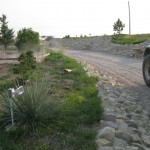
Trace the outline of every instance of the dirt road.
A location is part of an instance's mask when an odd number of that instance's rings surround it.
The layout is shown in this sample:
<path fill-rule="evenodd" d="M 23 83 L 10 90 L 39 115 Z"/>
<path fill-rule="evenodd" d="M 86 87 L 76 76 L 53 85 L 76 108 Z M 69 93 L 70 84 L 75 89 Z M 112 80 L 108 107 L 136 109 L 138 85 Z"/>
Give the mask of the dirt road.
<path fill-rule="evenodd" d="M 129 90 L 138 91 L 138 97 L 137 101 L 142 104 L 145 109 L 150 112 L 150 88 L 147 87 L 144 82 L 142 74 L 142 65 L 143 59 L 139 59 L 126 57 L 116 55 L 112 55 L 100 52 L 85 51 L 79 50 L 69 50 L 65 52 L 68 55 L 72 56 L 81 60 L 85 60 L 86 61 L 90 64 L 93 65 L 100 70 L 101 70 L 104 72 L 106 72 L 119 79 L 119 80 L 124 82 L 125 87 L 131 89 Z"/>

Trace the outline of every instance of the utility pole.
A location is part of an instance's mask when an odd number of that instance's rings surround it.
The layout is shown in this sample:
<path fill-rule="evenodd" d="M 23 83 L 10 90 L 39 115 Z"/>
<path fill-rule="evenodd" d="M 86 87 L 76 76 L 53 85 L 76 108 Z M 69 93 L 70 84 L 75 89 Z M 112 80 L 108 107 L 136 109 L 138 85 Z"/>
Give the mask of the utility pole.
<path fill-rule="evenodd" d="M 128 4 L 129 16 L 129 35 L 131 35 L 131 23 L 130 10 L 130 4 L 128 0 Z"/>

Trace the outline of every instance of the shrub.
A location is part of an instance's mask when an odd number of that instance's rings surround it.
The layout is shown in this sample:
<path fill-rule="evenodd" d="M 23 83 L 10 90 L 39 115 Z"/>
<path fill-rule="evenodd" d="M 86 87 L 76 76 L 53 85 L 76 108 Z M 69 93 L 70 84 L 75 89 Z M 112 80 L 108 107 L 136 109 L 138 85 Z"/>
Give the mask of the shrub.
<path fill-rule="evenodd" d="M 20 64 L 15 64 L 13 68 L 13 72 L 16 74 L 21 74 L 26 80 L 28 77 L 36 67 L 36 63 L 35 59 L 33 55 L 33 52 L 31 51 L 27 51 L 26 53 L 22 53 L 19 57 L 18 59 L 19 63 Z"/>
<path fill-rule="evenodd" d="M 25 87 L 24 92 L 23 94 L 15 97 L 14 100 L 14 119 L 15 125 L 16 127 L 20 127 L 24 129 L 24 132 L 27 128 L 27 131 L 35 131 L 37 127 L 53 127 L 53 123 L 54 124 L 60 121 L 64 117 L 64 113 L 61 110 L 61 103 L 56 99 L 51 99 L 49 93 L 48 85 L 44 82 L 45 83 L 41 82 L 40 83 L 34 82 L 29 86 Z M 0 100 L 0 106 L 1 104 L 0 111 L 0 128 L 5 127 L 9 125 L 11 125 L 11 119 L 10 112 L 8 95 L 6 93 L 1 95 Z"/>
<path fill-rule="evenodd" d="M 16 47 L 20 50 L 33 49 L 34 49 L 38 46 L 40 42 L 39 37 L 39 33 L 34 31 L 30 28 L 25 28 L 21 30 L 17 33 L 16 44 L 15 42 Z"/>

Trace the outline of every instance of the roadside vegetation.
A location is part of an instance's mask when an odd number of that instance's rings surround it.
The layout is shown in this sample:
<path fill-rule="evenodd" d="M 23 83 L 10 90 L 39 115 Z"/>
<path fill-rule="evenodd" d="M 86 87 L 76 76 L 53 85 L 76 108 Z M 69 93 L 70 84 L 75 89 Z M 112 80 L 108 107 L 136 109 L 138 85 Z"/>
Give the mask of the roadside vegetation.
<path fill-rule="evenodd" d="M 5 93 L 10 85 L 10 83 L 14 83 L 14 79 L 19 78 L 23 78 L 22 72 L 16 72 L 19 74 L 15 74 L 11 70 L 7 77 L 7 82 L 5 87 L 1 87 L 2 91 L 0 98 L 0 148 L 10 150 L 30 150 L 28 149 L 37 150 L 67 150 L 65 149 L 73 150 L 77 149 L 82 150 L 92 150 L 96 149 L 95 147 L 96 125 L 100 120 L 103 113 L 103 109 L 101 104 L 101 100 L 98 96 L 98 91 L 96 87 L 97 78 L 88 76 L 80 63 L 78 63 L 73 59 L 65 56 L 61 53 L 56 53 L 51 51 L 49 56 L 45 58 L 44 62 L 40 63 L 36 63 L 36 67 L 32 68 L 30 65 L 29 69 L 26 65 L 21 65 L 31 72 L 26 76 L 29 81 L 25 83 L 24 88 L 25 92 L 21 95 L 15 97 L 14 102 L 14 114 L 15 128 L 11 128 L 11 120 L 10 115 L 9 102 L 7 94 Z M 5 82 L 3 77 L 1 75 L 0 82 Z M 14 65 L 9 69 L 13 70 Z M 27 55 L 23 58 L 27 60 Z M 22 69 L 23 73 L 26 70 Z M 34 60 L 32 63 L 35 64 Z M 16 67 L 20 67 L 19 65 Z"/>
<path fill-rule="evenodd" d="M 40 49 L 40 44 L 39 33 L 35 31 L 32 30 L 32 28 L 25 28 L 21 29 L 17 32 L 17 36 L 15 38 L 14 33 L 15 32 L 14 30 L 9 28 L 8 25 L 8 23 L 6 15 L 2 14 L 2 17 L 0 17 L 0 45 L 2 50 L 4 49 L 5 51 L 9 49 L 17 50 L 18 49 L 20 51 L 31 50 L 35 50 Z"/>
<path fill-rule="evenodd" d="M 112 35 L 112 41 L 113 43 L 122 44 L 138 44 L 150 39 L 150 34 L 140 34 L 130 35 L 122 34 L 118 34 L 116 35 Z"/>

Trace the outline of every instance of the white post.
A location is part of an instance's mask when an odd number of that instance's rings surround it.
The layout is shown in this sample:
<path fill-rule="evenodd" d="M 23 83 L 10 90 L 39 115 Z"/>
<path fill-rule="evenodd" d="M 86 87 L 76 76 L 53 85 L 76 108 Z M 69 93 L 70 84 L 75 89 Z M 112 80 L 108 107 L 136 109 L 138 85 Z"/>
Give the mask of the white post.
<path fill-rule="evenodd" d="M 12 98 L 14 97 L 14 89 L 10 88 L 11 89 L 8 89 L 9 100 L 10 102 L 10 106 L 11 118 L 12 126 L 14 126 L 14 121 L 13 108 L 13 102 Z"/>
<path fill-rule="evenodd" d="M 14 121 L 13 108 L 13 102 L 12 98 L 9 98 L 10 102 L 10 106 L 11 116 L 12 126 L 14 126 Z"/>
<path fill-rule="evenodd" d="M 128 4 L 129 14 L 129 35 L 131 35 L 131 23 L 130 10 L 130 4 L 128 0 Z"/>
<path fill-rule="evenodd" d="M 8 89 L 8 94 L 10 103 L 10 107 L 11 117 L 12 126 L 14 126 L 14 119 L 13 106 L 13 99 L 12 98 L 16 95 L 14 94 L 21 95 L 24 91 L 23 86 L 18 87 L 17 89 L 11 88 Z"/>

